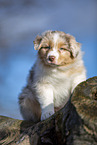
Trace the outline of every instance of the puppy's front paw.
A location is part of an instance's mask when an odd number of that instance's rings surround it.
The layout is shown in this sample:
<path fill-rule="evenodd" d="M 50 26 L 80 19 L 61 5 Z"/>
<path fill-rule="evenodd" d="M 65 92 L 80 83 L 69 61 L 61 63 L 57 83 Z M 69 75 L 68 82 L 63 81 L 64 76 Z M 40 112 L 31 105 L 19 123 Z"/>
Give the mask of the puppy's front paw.
<path fill-rule="evenodd" d="M 49 111 L 49 112 L 42 113 L 41 117 L 41 121 L 44 120 L 45 120 L 50 117 L 50 116 L 54 114 L 54 112 L 53 111 Z"/>

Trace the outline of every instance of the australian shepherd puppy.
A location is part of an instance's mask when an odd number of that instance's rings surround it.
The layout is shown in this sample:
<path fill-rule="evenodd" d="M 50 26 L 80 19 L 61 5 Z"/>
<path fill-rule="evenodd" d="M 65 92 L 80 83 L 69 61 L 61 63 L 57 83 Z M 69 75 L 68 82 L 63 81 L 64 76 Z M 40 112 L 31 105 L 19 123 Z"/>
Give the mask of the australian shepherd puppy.
<path fill-rule="evenodd" d="M 31 120 L 35 122 L 37 122 L 41 120 L 44 120 L 53 115 L 55 111 L 64 106 L 64 105 L 68 100 L 75 87 L 81 82 L 86 80 L 86 71 L 83 63 L 82 56 L 82 52 L 80 48 L 80 43 L 76 42 L 75 38 L 72 36 L 63 32 L 59 31 L 46 31 L 46 32 L 41 35 L 42 36 L 37 36 L 34 42 L 34 46 L 35 50 L 39 50 L 38 51 L 37 59 L 35 64 L 32 68 L 28 77 L 27 85 L 26 86 L 22 91 L 22 92 L 19 97 L 20 112 L 25 120 Z"/>

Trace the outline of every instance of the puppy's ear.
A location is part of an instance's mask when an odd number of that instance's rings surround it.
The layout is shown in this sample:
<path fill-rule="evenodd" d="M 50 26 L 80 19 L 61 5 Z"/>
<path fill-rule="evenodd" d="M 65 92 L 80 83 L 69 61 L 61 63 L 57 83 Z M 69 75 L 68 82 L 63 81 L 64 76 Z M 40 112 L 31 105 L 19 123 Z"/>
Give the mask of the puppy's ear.
<path fill-rule="evenodd" d="M 71 43 L 71 49 L 73 57 L 76 58 L 78 55 L 80 51 L 81 45 L 81 44 L 75 41 Z"/>
<path fill-rule="evenodd" d="M 42 40 L 42 36 L 40 36 L 38 35 L 35 39 L 35 41 L 33 41 L 34 45 L 34 49 L 37 50 L 38 50 L 40 49 L 40 45 Z"/>
<path fill-rule="evenodd" d="M 72 57 L 75 58 L 77 57 L 80 51 L 81 45 L 80 43 L 76 42 L 75 38 L 71 35 L 67 34 L 67 39 L 69 46 L 69 48 L 72 54 Z"/>

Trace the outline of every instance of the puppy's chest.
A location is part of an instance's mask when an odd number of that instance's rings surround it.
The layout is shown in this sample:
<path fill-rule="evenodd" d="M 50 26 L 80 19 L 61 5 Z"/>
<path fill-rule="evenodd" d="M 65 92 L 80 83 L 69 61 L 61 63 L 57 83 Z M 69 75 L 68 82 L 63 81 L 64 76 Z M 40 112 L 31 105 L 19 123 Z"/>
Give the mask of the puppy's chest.
<path fill-rule="evenodd" d="M 42 70 L 44 71 L 39 71 L 42 73 L 37 73 L 37 72 L 36 70 L 35 76 L 35 80 L 34 82 L 36 83 L 37 89 L 43 93 L 43 90 L 44 92 L 46 88 L 48 91 L 48 87 L 53 93 L 53 96 L 55 104 L 58 106 L 59 106 L 59 105 L 63 100 L 64 102 L 66 98 L 70 96 L 71 90 L 71 80 L 73 80 L 69 77 L 68 76 L 65 72 L 61 72 L 57 70 Z"/>
<path fill-rule="evenodd" d="M 37 81 L 41 82 L 39 83 L 43 85 L 48 84 L 48 88 L 49 87 L 51 86 L 54 92 L 55 93 L 59 93 L 57 94 L 65 92 L 65 90 L 69 90 L 71 85 L 71 81 L 72 79 L 73 78 L 69 77 L 68 76 L 65 72 L 53 71 L 49 72 L 51 71 L 45 71 L 44 73 L 40 73 L 40 74 L 35 77 L 37 77 Z"/>
<path fill-rule="evenodd" d="M 53 95 L 54 99 L 54 102 L 55 106 L 59 106 L 66 101 L 66 99 L 70 97 L 71 91 L 71 83 L 68 77 L 68 79 L 63 78 L 63 80 L 62 80 L 53 86 L 53 91 L 54 97 Z"/>
<path fill-rule="evenodd" d="M 49 82 L 48 83 L 48 87 L 51 87 L 53 92 L 54 97 L 54 101 L 55 100 L 59 98 L 59 99 L 62 98 L 60 99 L 64 98 L 64 99 L 70 95 L 71 89 L 71 81 L 70 77 L 69 77 L 63 73 L 57 74 L 59 73 L 54 73 L 56 74 L 49 75 L 46 79 L 45 77 L 45 81 Z"/>

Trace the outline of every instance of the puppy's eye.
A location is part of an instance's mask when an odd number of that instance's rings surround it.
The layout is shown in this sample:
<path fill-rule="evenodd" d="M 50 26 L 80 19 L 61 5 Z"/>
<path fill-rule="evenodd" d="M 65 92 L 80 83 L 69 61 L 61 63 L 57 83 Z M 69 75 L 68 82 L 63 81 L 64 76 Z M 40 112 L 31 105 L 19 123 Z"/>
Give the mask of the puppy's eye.
<path fill-rule="evenodd" d="M 50 46 L 46 47 L 43 48 L 47 49 L 50 49 Z"/>
<path fill-rule="evenodd" d="M 64 48 L 60 48 L 60 50 L 64 50 Z"/>
<path fill-rule="evenodd" d="M 41 47 L 41 49 L 50 49 L 50 46 L 46 46 L 48 47 Z"/>

